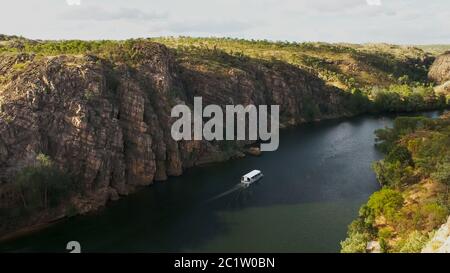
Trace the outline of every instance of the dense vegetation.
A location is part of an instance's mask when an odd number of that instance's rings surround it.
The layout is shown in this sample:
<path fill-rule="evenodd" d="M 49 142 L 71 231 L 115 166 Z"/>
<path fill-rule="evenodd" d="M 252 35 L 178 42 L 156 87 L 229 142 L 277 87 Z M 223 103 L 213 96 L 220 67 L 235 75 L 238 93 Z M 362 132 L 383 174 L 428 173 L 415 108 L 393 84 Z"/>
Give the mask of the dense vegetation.
<path fill-rule="evenodd" d="M 393 128 L 381 129 L 376 132 L 379 147 L 386 155 L 385 159 L 377 162 L 373 166 L 382 189 L 372 195 L 367 203 L 360 209 L 359 216 L 349 227 L 348 237 L 342 244 L 342 252 L 365 252 L 369 241 L 378 241 L 383 252 L 419 252 L 432 235 L 435 229 L 445 222 L 450 211 L 450 200 L 449 196 L 450 178 L 450 115 L 448 114 L 440 119 L 430 119 L 423 117 L 402 117 L 396 119 Z"/>
<path fill-rule="evenodd" d="M 97 41 L 68 40 L 56 41 L 38 41 L 22 39 L 15 39 L 2 42 L 0 38 L 0 54 L 19 54 L 24 53 L 36 55 L 37 59 L 48 56 L 67 55 L 87 55 L 96 56 L 112 62 L 126 62 L 132 66 L 134 61 L 140 58 L 138 45 L 145 40 L 139 39 L 133 39 L 122 41 L 101 40 Z"/>
<path fill-rule="evenodd" d="M 445 95 L 441 94 L 436 94 L 433 87 L 431 85 L 417 84 L 414 85 L 400 84 L 398 85 L 392 85 L 387 88 L 383 88 L 375 87 L 369 90 L 367 94 L 373 101 L 373 106 L 376 112 L 396 112 L 407 111 L 405 112 L 418 111 L 432 109 L 437 109 L 446 107 L 447 99 Z"/>
<path fill-rule="evenodd" d="M 19 196 L 20 203 L 17 204 L 12 208 L 0 210 L 0 217 L 5 220 L 2 224 L 10 223 L 14 225 L 14 221 L 20 221 L 25 219 L 29 216 L 58 206 L 67 202 L 70 196 L 79 191 L 77 184 L 73 178 L 56 167 L 52 160 L 46 155 L 40 154 L 35 158 L 35 163 L 22 169 L 16 176 L 14 183 L 10 184 L 8 194 L 11 196 Z"/>
<path fill-rule="evenodd" d="M 315 74 L 329 83 L 345 89 L 370 87 L 375 85 L 386 86 L 397 83 L 399 79 L 406 79 L 408 83 L 421 82 L 427 82 L 427 69 L 433 60 L 432 56 L 418 48 L 379 44 L 375 45 L 332 44 L 324 43 L 314 43 L 274 42 L 262 40 L 248 40 L 224 38 L 190 38 L 186 37 L 172 38 L 139 39 L 122 41 L 82 41 L 78 40 L 60 41 L 37 41 L 16 37 L 7 36 L 0 39 L 0 52 L 21 52 L 45 55 L 72 54 L 93 54 L 105 56 L 114 55 L 118 48 L 131 50 L 136 42 L 145 41 L 152 41 L 164 44 L 177 52 L 181 58 L 189 58 L 193 61 L 216 54 L 215 62 L 226 54 L 233 56 L 250 58 L 260 60 L 272 61 L 276 60 L 301 67 Z M 209 63 L 214 65 L 214 59 Z M 130 52 L 130 58 L 134 52 Z"/>
<path fill-rule="evenodd" d="M 421 49 L 424 50 L 424 51 L 434 55 L 440 55 L 445 53 L 446 52 L 450 51 L 450 45 L 440 44 L 435 44 L 433 45 L 417 45 L 416 47 Z"/>
<path fill-rule="evenodd" d="M 262 60 L 279 60 L 302 68 L 318 76 L 327 82 L 343 89 L 364 88 L 378 85 L 386 87 L 392 84 L 398 83 L 398 79 L 407 76 L 408 83 L 419 82 L 426 82 L 427 76 L 427 68 L 431 63 L 433 59 L 430 55 L 417 48 L 388 45 L 383 44 L 373 45 L 369 44 L 365 45 L 317 43 L 307 42 L 303 43 L 287 42 L 273 42 L 262 40 L 253 40 L 210 38 L 197 38 L 181 37 L 179 38 L 156 38 L 152 40 L 166 45 L 176 50 L 180 54 L 184 56 L 198 55 L 198 52 L 207 50 L 222 51 L 230 55 L 241 56 Z"/>

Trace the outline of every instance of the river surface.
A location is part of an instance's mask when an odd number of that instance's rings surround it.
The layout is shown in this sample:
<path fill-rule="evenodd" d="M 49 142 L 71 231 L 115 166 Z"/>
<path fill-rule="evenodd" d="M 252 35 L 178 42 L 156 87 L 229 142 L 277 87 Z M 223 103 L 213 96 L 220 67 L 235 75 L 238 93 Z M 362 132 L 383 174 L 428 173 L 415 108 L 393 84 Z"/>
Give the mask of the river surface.
<path fill-rule="evenodd" d="M 339 252 L 340 242 L 345 239 L 348 224 L 357 217 L 359 208 L 379 186 L 371 169 L 372 162 L 383 157 L 374 147 L 374 130 L 392 125 L 393 116 L 363 116 L 349 119 L 306 124 L 294 129 L 288 129 L 281 132 L 279 149 L 275 152 L 266 152 L 260 157 L 251 157 L 187 170 L 181 177 L 171 178 L 167 181 L 157 183 L 123 199 L 111 203 L 105 208 L 92 214 L 70 218 L 53 225 L 48 228 L 11 241 L 0 243 L 0 252 L 30 252 L 39 251 L 64 252 L 68 241 L 79 241 L 83 252 Z M 260 169 L 265 178 L 245 189 L 238 186 L 240 176 L 254 169 Z M 425 115 L 437 116 L 437 111 Z"/>

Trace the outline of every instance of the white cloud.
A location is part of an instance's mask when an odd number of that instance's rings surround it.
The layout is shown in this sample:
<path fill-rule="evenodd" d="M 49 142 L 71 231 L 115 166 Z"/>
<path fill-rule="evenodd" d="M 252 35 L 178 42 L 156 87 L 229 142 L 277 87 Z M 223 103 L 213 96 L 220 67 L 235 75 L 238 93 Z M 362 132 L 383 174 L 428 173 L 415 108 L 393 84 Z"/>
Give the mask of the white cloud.
<path fill-rule="evenodd" d="M 80 6 L 81 4 L 81 0 L 66 0 L 67 5 L 72 6 Z"/>
<path fill-rule="evenodd" d="M 381 6 L 382 4 L 381 0 L 366 0 L 367 4 L 370 6 Z"/>
<path fill-rule="evenodd" d="M 177 22 L 171 23 L 167 26 L 167 30 L 172 31 L 176 33 L 186 34 L 193 33 L 205 33 L 210 35 L 213 34 L 218 35 L 226 33 L 234 33 L 241 32 L 247 30 L 253 26 L 247 22 L 239 21 L 232 21 L 228 20 L 220 21 L 214 20 L 216 21 L 199 21 L 181 22 Z"/>
<path fill-rule="evenodd" d="M 81 7 L 68 10 L 62 15 L 62 18 L 72 20 L 81 20 L 104 21 L 124 20 L 133 21 L 150 21 L 166 19 L 168 15 L 167 13 L 161 13 L 149 12 L 142 9 L 122 7 L 118 8 L 111 8 L 94 5 L 86 5 Z"/>

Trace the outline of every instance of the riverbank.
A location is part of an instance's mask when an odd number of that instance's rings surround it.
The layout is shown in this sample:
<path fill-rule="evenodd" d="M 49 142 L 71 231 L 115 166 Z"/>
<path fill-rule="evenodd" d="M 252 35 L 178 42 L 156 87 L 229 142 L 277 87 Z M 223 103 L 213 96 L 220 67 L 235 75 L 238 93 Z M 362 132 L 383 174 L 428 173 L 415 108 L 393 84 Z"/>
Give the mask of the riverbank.
<path fill-rule="evenodd" d="M 397 118 L 392 128 L 377 131 L 378 146 L 386 155 L 385 159 L 375 163 L 373 167 L 377 175 L 377 179 L 383 187 L 381 191 L 374 193 L 366 204 L 359 210 L 359 218 L 349 226 L 348 237 L 342 244 L 342 252 L 420 252 L 433 236 L 435 231 L 446 221 L 450 211 L 449 187 L 450 179 L 450 152 L 449 148 L 450 133 L 450 115 L 448 113 L 437 119 L 417 118 Z"/>

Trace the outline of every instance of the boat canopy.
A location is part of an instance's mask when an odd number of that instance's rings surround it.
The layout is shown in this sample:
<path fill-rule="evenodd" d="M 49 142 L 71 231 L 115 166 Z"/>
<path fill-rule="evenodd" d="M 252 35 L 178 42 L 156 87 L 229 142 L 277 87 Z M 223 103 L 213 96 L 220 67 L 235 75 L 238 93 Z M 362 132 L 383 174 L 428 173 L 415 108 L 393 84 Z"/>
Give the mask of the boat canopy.
<path fill-rule="evenodd" d="M 254 170 L 252 171 L 242 177 L 246 178 L 251 179 L 261 174 L 261 171 L 257 170 Z"/>

